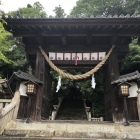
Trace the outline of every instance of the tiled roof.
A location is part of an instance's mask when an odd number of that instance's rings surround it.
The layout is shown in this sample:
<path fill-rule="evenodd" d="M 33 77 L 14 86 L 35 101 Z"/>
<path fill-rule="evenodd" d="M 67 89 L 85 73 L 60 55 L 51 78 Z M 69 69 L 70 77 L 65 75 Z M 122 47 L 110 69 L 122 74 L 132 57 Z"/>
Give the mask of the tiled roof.
<path fill-rule="evenodd" d="M 37 17 L 33 16 L 31 17 L 27 16 L 29 17 L 25 17 L 19 14 L 17 14 L 17 15 L 13 17 L 9 15 L 7 16 L 3 15 L 2 18 L 6 19 L 4 18 L 12 18 L 10 19 L 14 18 L 21 19 L 19 18 L 23 19 L 22 18 L 28 19 L 32 18 L 30 19 L 38 19 L 39 18 L 44 19 L 48 18 L 46 19 L 65 19 L 63 18 L 68 19 L 74 19 L 72 18 L 77 19 L 88 19 L 86 18 L 91 19 L 95 19 L 110 18 L 108 19 L 113 18 L 140 18 L 140 14 L 136 14 L 130 15 L 131 14 L 123 15 L 124 14 L 119 15 L 115 14 L 115 15 L 108 14 L 110 15 L 95 15 L 97 16 L 94 15 L 88 16 L 85 14 L 70 15 L 69 15 L 66 17 L 56 17 L 49 15 L 51 16 Z"/>
<path fill-rule="evenodd" d="M 122 75 L 119 77 L 120 78 L 114 81 L 110 83 L 112 84 L 116 84 L 129 81 L 135 80 L 140 78 L 140 73 L 137 71 L 133 72 L 128 74 Z"/>
<path fill-rule="evenodd" d="M 15 76 L 23 80 L 32 81 L 34 83 L 39 84 L 43 84 L 43 82 L 38 79 L 33 75 L 23 72 L 21 70 L 17 70 L 19 71 L 13 73 L 13 74 L 9 80 L 10 82 L 14 76 Z"/>

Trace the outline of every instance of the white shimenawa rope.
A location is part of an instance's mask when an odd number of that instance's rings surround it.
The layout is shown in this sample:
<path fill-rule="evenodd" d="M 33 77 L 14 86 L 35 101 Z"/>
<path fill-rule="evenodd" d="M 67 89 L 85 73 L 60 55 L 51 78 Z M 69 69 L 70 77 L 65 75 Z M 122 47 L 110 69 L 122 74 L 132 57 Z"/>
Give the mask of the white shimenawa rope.
<path fill-rule="evenodd" d="M 94 75 L 93 73 L 92 78 L 91 85 L 94 90 L 96 85 Z"/>
<path fill-rule="evenodd" d="M 58 92 L 61 86 L 61 76 L 59 76 L 58 83 L 56 88 L 56 92 Z"/>

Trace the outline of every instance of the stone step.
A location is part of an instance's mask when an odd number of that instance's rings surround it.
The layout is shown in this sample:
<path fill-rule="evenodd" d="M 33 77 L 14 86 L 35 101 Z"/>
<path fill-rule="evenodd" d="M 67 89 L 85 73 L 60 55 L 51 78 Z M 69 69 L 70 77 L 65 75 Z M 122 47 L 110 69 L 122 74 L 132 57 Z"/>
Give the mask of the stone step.
<path fill-rule="evenodd" d="M 8 137 L 2 136 L 1 135 L 0 140 L 122 140 L 120 139 L 104 139 L 90 138 L 66 138 L 60 137 L 54 138 L 56 137 L 51 138 L 47 138 L 37 137 L 28 138 L 24 137 Z"/>
<path fill-rule="evenodd" d="M 104 139 L 90 138 L 65 138 L 61 137 L 53 138 L 49 138 L 35 137 L 31 138 L 19 137 L 3 137 L 5 136 L 1 137 L 0 136 L 0 140 L 122 140 L 120 139 Z"/>
<path fill-rule="evenodd" d="M 140 139 L 140 128 L 139 124 L 132 124 L 129 126 L 123 126 L 118 124 L 110 123 L 101 123 L 99 124 L 91 122 L 84 122 L 80 121 L 76 122 L 77 121 L 65 122 L 56 122 L 56 124 L 54 120 L 54 122 L 33 122 L 28 124 L 24 122 L 10 122 L 3 134 L 4 138 L 10 138 L 8 137 L 14 138 L 19 137 L 23 139 L 24 138 L 34 138 L 47 139 L 51 139 L 56 138 L 54 139 L 64 138 L 61 140 L 66 139 L 99 139 Z"/>
<path fill-rule="evenodd" d="M 58 112 L 58 114 L 56 118 L 58 120 L 85 120 L 87 119 L 86 114 L 84 107 L 83 101 L 81 97 L 81 99 L 70 99 L 64 98 L 64 99 Z"/>

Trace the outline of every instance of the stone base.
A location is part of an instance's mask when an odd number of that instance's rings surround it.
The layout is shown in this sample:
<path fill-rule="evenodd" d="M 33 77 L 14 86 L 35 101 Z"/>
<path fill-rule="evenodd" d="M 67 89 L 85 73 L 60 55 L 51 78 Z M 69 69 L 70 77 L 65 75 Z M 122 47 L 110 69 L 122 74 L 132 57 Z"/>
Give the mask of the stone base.
<path fill-rule="evenodd" d="M 128 126 L 124 126 L 117 124 L 112 123 L 104 124 L 106 123 L 99 124 L 95 124 L 92 122 L 83 123 L 77 122 L 79 123 L 73 122 L 56 122 L 56 124 L 54 120 L 54 122 L 45 122 L 41 123 L 37 122 L 30 123 L 28 124 L 24 122 L 17 122 L 15 125 L 15 122 L 11 122 L 5 131 L 4 130 L 3 136 L 4 140 L 8 140 L 9 136 L 11 138 L 15 138 L 12 140 L 18 140 L 19 136 L 21 138 L 23 138 L 19 140 L 31 138 L 34 140 L 45 139 L 79 139 L 79 140 L 83 139 L 87 140 L 88 139 L 119 139 L 117 140 L 122 139 L 140 139 L 140 126 L 135 124 Z"/>

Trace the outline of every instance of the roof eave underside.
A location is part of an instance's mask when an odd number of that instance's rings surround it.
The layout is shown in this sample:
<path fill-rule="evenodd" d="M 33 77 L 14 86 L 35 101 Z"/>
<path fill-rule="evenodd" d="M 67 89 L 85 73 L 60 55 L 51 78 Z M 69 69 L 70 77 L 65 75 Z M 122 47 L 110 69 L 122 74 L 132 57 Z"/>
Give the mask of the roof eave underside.
<path fill-rule="evenodd" d="M 131 36 L 139 36 L 140 34 L 140 18 L 83 18 L 85 19 L 79 18 L 75 18 L 69 19 L 71 18 L 63 19 L 59 19 L 41 18 L 6 18 L 4 19 L 7 23 L 8 24 L 5 24 L 6 31 L 7 30 L 13 33 L 13 35 L 18 36 L 24 36 L 24 32 L 29 32 L 28 33 L 28 36 L 32 35 L 39 35 L 41 34 L 42 36 L 49 35 L 53 35 L 52 32 L 56 35 L 59 34 L 66 34 L 73 35 L 77 33 L 79 35 L 87 34 L 98 35 L 107 35 L 111 36 L 112 35 Z M 23 34 L 21 34 L 20 30 L 21 32 L 22 30 Z M 47 32 L 42 32 L 45 31 Z"/>

